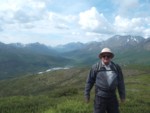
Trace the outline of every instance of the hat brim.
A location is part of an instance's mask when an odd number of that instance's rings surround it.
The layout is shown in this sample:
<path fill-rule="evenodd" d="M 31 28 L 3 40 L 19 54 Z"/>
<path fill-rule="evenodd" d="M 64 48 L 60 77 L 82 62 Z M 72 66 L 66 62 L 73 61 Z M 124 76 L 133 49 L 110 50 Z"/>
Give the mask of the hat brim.
<path fill-rule="evenodd" d="M 99 58 L 101 59 L 104 53 L 105 54 L 110 54 L 112 59 L 114 56 L 114 54 L 110 52 L 103 52 L 99 54 Z"/>

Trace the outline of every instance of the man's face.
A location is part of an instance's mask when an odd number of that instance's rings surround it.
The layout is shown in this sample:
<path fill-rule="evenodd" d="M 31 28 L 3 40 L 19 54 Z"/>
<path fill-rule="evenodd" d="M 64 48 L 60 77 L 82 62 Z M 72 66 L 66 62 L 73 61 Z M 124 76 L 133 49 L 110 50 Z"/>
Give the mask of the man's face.
<path fill-rule="evenodd" d="M 109 53 L 105 53 L 103 54 L 102 55 L 101 59 L 104 63 L 104 64 L 108 65 L 112 58 L 112 55 Z"/>

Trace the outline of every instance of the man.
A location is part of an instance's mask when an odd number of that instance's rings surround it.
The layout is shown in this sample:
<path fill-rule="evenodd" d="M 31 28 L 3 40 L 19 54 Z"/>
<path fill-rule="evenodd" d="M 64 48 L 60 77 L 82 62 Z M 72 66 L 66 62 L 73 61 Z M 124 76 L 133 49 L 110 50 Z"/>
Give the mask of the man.
<path fill-rule="evenodd" d="M 94 109 L 94 113 L 119 113 L 119 106 L 118 101 L 116 95 L 116 89 L 118 89 L 119 94 L 121 102 L 124 102 L 125 100 L 125 88 L 123 76 L 120 66 L 111 61 L 114 56 L 114 55 L 109 48 L 104 48 L 99 55 L 99 57 L 101 60 L 101 61 L 94 65 L 93 65 L 91 69 L 88 77 L 86 82 L 85 91 L 85 98 L 87 103 L 89 102 L 90 98 L 90 92 L 94 84 L 95 84 L 95 92 Z"/>

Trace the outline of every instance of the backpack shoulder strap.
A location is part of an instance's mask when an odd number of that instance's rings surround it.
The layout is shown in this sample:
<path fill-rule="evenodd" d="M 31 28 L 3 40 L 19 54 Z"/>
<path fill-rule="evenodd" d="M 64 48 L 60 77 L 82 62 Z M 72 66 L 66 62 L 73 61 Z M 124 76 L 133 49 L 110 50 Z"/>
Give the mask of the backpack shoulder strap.
<path fill-rule="evenodd" d="M 102 64 L 100 63 L 102 62 L 97 62 L 94 66 L 94 77 L 96 81 L 97 74 L 100 70 Z"/>
<path fill-rule="evenodd" d="M 96 75 L 98 71 L 99 72 L 102 65 L 101 62 L 97 62 L 96 65 L 96 70 L 95 68 Z"/>
<path fill-rule="evenodd" d="M 115 71 L 118 75 L 119 77 L 120 73 L 119 75 L 120 71 L 120 66 L 117 64 L 113 62 L 111 62 Z"/>
<path fill-rule="evenodd" d="M 120 66 L 117 64 L 111 61 L 112 65 L 114 70 L 117 74 L 119 77 L 120 70 Z M 102 66 L 102 63 L 101 62 L 97 62 L 95 68 L 95 76 L 96 74 L 95 78 L 97 75 L 97 74 L 100 70 Z"/>

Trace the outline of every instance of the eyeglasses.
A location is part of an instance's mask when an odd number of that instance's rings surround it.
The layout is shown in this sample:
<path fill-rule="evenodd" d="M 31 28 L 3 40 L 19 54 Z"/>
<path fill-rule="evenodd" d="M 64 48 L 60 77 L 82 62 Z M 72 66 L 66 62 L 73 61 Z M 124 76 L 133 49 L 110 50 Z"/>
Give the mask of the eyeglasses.
<path fill-rule="evenodd" d="M 104 58 L 111 58 L 111 55 L 105 55 L 101 56 Z"/>

